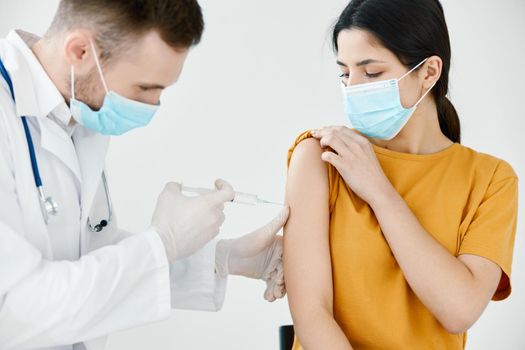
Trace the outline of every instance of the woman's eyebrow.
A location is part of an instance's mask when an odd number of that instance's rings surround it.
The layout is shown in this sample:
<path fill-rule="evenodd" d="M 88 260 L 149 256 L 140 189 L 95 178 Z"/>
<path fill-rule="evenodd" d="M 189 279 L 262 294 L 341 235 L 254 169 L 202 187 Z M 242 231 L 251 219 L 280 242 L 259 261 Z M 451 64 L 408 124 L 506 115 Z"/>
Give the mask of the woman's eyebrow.
<path fill-rule="evenodd" d="M 385 63 L 387 62 L 373 59 L 367 59 L 362 61 L 361 61 L 356 64 L 357 67 L 374 63 Z M 336 63 L 341 66 L 346 67 L 348 66 L 342 62 L 338 60 L 337 59 Z"/>

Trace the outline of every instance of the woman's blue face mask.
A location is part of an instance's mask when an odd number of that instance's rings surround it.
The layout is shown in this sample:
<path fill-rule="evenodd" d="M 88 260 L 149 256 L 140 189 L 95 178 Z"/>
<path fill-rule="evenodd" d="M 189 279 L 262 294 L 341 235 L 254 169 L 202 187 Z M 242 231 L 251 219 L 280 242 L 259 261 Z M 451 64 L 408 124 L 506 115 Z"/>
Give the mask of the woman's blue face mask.
<path fill-rule="evenodd" d="M 70 107 L 73 118 L 79 123 L 87 128 L 91 129 L 105 135 L 120 135 L 133 129 L 146 126 L 152 119 L 160 104 L 154 105 L 147 104 L 126 98 L 118 94 L 113 91 L 109 91 L 103 75 L 100 63 L 93 43 L 91 41 L 91 46 L 98 71 L 106 93 L 102 107 L 98 111 L 94 111 L 85 103 L 75 99 L 75 92 L 74 67 L 71 65 L 71 94 Z"/>
<path fill-rule="evenodd" d="M 436 81 L 416 103 L 413 107 L 407 109 L 402 106 L 400 96 L 400 92 L 398 82 L 411 73 L 424 63 L 428 58 L 421 62 L 408 72 L 398 79 L 385 80 L 369 83 L 347 86 L 343 84 L 342 89 L 346 114 L 354 128 L 368 137 L 389 140 L 395 137 L 407 123 L 419 104 L 423 99 L 432 89 L 436 83 Z"/>

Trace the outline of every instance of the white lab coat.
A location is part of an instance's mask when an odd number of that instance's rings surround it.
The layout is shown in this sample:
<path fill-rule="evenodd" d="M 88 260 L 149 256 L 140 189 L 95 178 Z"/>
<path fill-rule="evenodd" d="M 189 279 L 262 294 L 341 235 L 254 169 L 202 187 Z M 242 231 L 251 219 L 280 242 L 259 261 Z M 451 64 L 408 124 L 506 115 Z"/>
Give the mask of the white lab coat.
<path fill-rule="evenodd" d="M 101 179 L 109 138 L 79 126 L 72 129 L 59 127 L 61 119 L 66 125 L 70 115 L 64 101 L 30 49 L 18 33 L 14 31 L 0 41 L 0 57 L 9 72 L 14 85 L 16 105 L 12 101 L 6 82 L 0 78 L 0 349 L 104 349 L 107 334 L 131 327 L 168 318 L 171 308 L 217 310 L 222 306 L 226 285 L 225 279 L 218 278 L 214 272 L 215 246 L 213 242 L 186 260 L 169 266 L 160 237 L 151 229 L 132 235 L 117 228 L 115 219 L 101 233 L 92 233 L 87 226 L 88 215 L 95 224 L 107 216 L 107 203 Z M 44 223 L 35 186 L 26 140 L 20 116 L 27 116 L 32 134 L 46 195 L 53 196 L 59 207 L 59 216 L 50 218 L 49 226 Z"/>

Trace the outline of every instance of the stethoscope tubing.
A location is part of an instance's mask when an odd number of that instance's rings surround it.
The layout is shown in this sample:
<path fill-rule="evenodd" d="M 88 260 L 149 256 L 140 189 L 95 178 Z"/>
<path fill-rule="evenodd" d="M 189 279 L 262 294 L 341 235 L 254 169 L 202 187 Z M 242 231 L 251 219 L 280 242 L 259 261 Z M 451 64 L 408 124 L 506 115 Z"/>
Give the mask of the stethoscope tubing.
<path fill-rule="evenodd" d="M 34 180 L 39 195 L 39 199 L 41 202 L 42 213 L 45 223 L 48 224 L 48 214 L 57 215 L 57 206 L 51 197 L 46 198 L 44 193 L 43 186 L 33 141 L 26 116 L 22 116 L 21 118 L 27 143 Z M 93 232 L 99 232 L 111 222 L 113 216 L 111 199 L 109 195 L 107 180 L 104 172 L 102 172 L 102 179 L 108 206 L 108 220 L 102 220 L 99 225 L 92 226 L 88 217 L 88 223 L 89 229 Z M 0 60 L 0 73 L 5 80 L 8 86 L 14 103 L 16 102 L 12 81 L 1 59 Z"/>

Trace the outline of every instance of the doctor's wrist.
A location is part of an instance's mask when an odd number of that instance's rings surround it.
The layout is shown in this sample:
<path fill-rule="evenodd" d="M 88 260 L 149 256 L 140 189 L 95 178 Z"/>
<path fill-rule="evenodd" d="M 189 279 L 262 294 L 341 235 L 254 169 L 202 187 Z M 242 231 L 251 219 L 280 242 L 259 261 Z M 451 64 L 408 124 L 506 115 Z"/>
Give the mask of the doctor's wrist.
<path fill-rule="evenodd" d="M 229 257 L 230 253 L 230 246 L 231 240 L 227 239 L 222 239 L 218 241 L 216 246 L 215 257 L 215 270 L 218 276 L 223 278 L 228 276 L 231 272 L 230 271 Z"/>
<path fill-rule="evenodd" d="M 151 229 L 151 230 L 157 234 L 160 238 L 164 246 L 166 253 L 167 258 L 169 262 L 175 262 L 177 257 L 175 246 L 175 243 L 172 236 L 168 234 L 168 235 L 164 234 L 157 228 L 153 225 L 152 224 Z"/>

